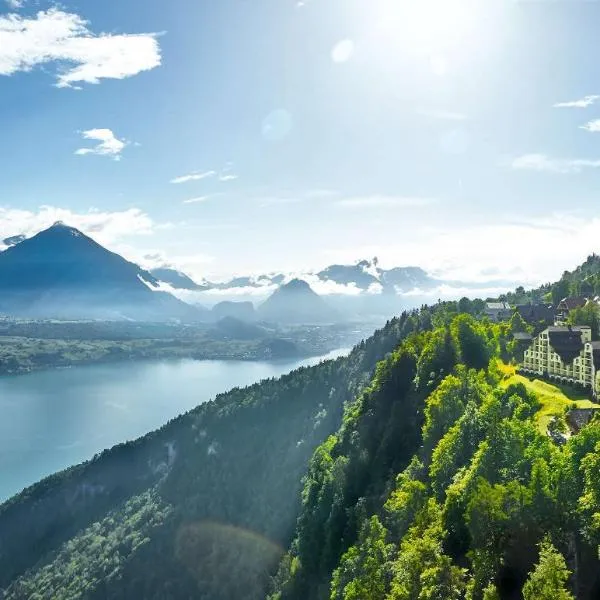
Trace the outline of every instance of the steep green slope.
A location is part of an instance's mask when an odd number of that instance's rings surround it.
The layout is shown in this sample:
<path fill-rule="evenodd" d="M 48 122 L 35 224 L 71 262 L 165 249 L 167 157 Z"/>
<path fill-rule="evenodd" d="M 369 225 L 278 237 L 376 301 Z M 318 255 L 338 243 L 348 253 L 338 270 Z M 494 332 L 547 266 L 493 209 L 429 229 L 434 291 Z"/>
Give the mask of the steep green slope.
<path fill-rule="evenodd" d="M 561 448 L 540 432 L 535 423 L 540 401 L 522 385 L 501 386 L 496 358 L 507 345 L 507 326 L 478 323 L 462 314 L 432 331 L 411 336 L 379 366 L 374 380 L 356 403 L 348 406 L 341 429 L 315 451 L 305 483 L 302 510 L 294 540 L 273 583 L 272 599 L 393 600 L 570 599 L 591 600 L 600 596 L 599 552 L 600 528 L 600 421 L 594 421 Z"/>
<path fill-rule="evenodd" d="M 340 426 L 344 405 L 356 397 L 370 379 L 375 365 L 411 333 L 428 327 L 431 319 L 430 310 L 396 318 L 345 358 L 298 370 L 287 376 L 223 394 L 142 439 L 113 448 L 89 462 L 42 481 L 0 507 L 0 596 L 7 598 L 262 598 L 269 574 L 275 572 L 280 556 L 291 540 L 300 505 L 301 480 L 314 449 Z"/>

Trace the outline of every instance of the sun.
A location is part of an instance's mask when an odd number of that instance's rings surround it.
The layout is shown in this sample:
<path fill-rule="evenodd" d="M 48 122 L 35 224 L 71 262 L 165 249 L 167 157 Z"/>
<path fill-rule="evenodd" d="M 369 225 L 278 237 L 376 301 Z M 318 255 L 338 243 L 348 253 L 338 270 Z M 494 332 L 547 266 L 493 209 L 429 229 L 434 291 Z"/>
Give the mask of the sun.
<path fill-rule="evenodd" d="M 442 51 L 446 48 L 464 42 L 463 37 L 468 31 L 472 24 L 472 19 L 475 6 L 473 0 L 379 0 L 375 3 L 377 7 L 379 28 L 383 36 L 393 39 L 395 43 L 413 51 L 430 53 Z"/>

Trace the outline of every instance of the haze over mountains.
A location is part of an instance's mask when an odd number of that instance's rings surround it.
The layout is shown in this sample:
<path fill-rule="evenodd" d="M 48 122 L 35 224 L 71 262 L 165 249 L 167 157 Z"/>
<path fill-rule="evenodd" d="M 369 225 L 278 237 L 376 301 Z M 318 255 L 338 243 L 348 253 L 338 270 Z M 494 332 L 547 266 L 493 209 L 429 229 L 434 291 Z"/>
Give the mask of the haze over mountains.
<path fill-rule="evenodd" d="M 363 260 L 351 265 L 333 264 L 320 271 L 301 274 L 296 278 L 306 277 L 310 279 L 316 279 L 323 284 L 329 284 L 325 293 L 334 294 L 357 295 L 364 292 L 373 294 L 384 293 L 400 294 L 417 289 L 425 291 L 439 286 L 445 282 L 431 276 L 419 267 L 397 267 L 387 270 L 378 267 L 376 258 L 370 261 Z M 150 270 L 156 278 L 178 290 L 201 290 L 238 291 L 246 289 L 267 290 L 292 279 L 291 274 L 281 273 L 273 273 L 250 276 L 240 276 L 221 282 L 202 281 L 199 285 L 190 277 L 174 268 L 163 267 Z"/>
<path fill-rule="evenodd" d="M 187 274 L 170 266 L 159 267 L 148 271 L 101 246 L 83 233 L 61 222 L 28 239 L 18 234 L 4 240 L 5 250 L 0 253 L 0 313 L 37 318 L 74 318 L 154 320 L 215 321 L 226 316 L 248 321 L 258 320 L 292 324 L 387 318 L 406 308 L 433 301 L 440 297 L 468 295 L 488 296 L 491 290 L 478 288 L 476 284 L 438 279 L 417 266 L 383 269 L 376 258 L 349 265 L 335 264 L 320 270 L 297 275 L 282 272 L 238 277 L 222 282 L 196 281 Z"/>

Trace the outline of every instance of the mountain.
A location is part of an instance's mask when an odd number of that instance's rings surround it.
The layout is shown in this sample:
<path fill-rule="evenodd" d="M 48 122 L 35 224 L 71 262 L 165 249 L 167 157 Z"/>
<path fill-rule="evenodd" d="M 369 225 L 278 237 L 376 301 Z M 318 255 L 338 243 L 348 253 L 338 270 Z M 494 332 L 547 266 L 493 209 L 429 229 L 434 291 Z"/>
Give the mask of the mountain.
<path fill-rule="evenodd" d="M 223 301 L 212 307 L 212 313 L 216 319 L 221 319 L 225 317 L 232 317 L 241 320 L 250 322 L 256 320 L 256 312 L 253 303 L 248 301 L 249 302 Z"/>
<path fill-rule="evenodd" d="M 354 265 L 331 265 L 316 274 L 323 281 L 332 281 L 341 285 L 353 285 L 362 290 L 367 290 L 371 285 L 380 283 L 379 270 L 368 261 L 361 261 Z"/>
<path fill-rule="evenodd" d="M 114 447 L 84 464 L 49 477 L 0 506 L 0 590 L 3 600 L 34 598 L 81 598 L 87 600 L 143 598 L 147 600 L 201 598 L 213 600 L 263 600 L 269 575 L 275 571 L 283 550 L 289 544 L 300 507 L 301 480 L 314 449 L 341 425 L 343 406 L 363 390 L 378 362 L 418 326 L 416 320 L 406 315 L 393 321 L 343 358 L 298 370 L 278 380 L 270 379 L 243 389 L 236 388 L 178 418 L 140 439 Z M 289 349 L 272 345 L 274 356 Z"/>
<path fill-rule="evenodd" d="M 193 279 L 184 273 L 175 269 L 168 267 L 160 267 L 149 270 L 149 272 L 154 278 L 171 286 L 172 288 L 180 290 L 203 291 L 211 288 L 211 286 L 196 283 Z"/>
<path fill-rule="evenodd" d="M 257 312 L 260 319 L 271 322 L 286 323 L 320 323 L 333 322 L 340 319 L 340 315 L 325 302 L 305 281 L 298 279 L 293 280 L 279 287 L 263 304 L 259 306 Z"/>
<path fill-rule="evenodd" d="M 242 288 L 257 288 L 266 287 L 274 285 L 280 285 L 285 279 L 286 275 L 278 273 L 280 274 L 266 274 L 255 276 L 240 276 L 224 282 L 216 283 L 207 283 L 211 288 L 216 289 L 224 290 Z"/>
<path fill-rule="evenodd" d="M 396 292 L 407 292 L 416 289 L 429 290 L 438 286 L 445 282 L 432 277 L 419 267 L 412 267 L 397 267 L 392 269 L 380 271 L 380 279 L 384 289 L 391 291 L 391 287 Z"/>
<path fill-rule="evenodd" d="M 13 246 L 25 240 L 26 236 L 22 234 L 18 234 L 20 235 L 15 235 L 4 239 L 3 242 L 7 247 Z"/>
<path fill-rule="evenodd" d="M 0 312 L 18 316 L 37 317 L 120 319 L 144 320 L 189 319 L 199 319 L 201 312 L 164 292 L 153 291 L 159 286 L 156 278 L 136 265 L 109 251 L 76 229 L 59 222 L 51 227 L 7 249 L 0 254 Z"/>

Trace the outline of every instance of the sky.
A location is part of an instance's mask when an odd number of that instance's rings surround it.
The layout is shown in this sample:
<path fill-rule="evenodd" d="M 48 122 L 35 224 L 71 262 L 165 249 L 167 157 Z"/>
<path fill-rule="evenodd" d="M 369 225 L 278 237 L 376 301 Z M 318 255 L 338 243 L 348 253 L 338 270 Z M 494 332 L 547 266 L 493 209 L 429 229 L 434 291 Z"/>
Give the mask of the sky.
<path fill-rule="evenodd" d="M 569 0 L 168 0 L 119 0 L 68 0 L 58 3 L 41 0 L 0 0 L 0 237 L 34 233 L 58 220 L 78 227 L 102 243 L 147 267 L 169 263 L 199 278 L 222 278 L 236 274 L 308 270 L 377 256 L 382 267 L 418 265 L 439 276 L 474 281 L 501 279 L 527 284 L 553 280 L 600 248 L 600 63 L 597 58 L 597 24 L 600 20 L 600 2 Z"/>

